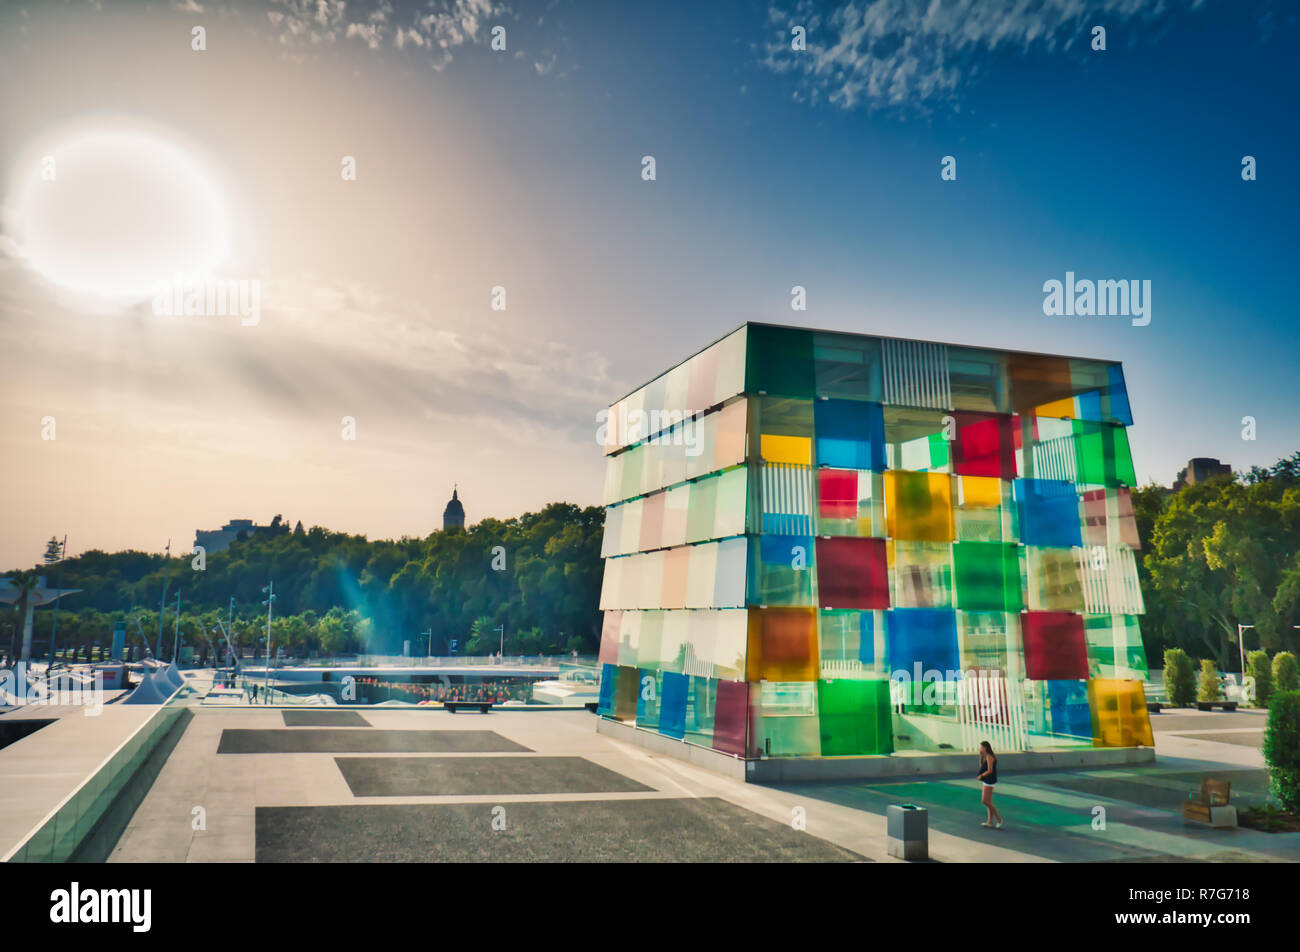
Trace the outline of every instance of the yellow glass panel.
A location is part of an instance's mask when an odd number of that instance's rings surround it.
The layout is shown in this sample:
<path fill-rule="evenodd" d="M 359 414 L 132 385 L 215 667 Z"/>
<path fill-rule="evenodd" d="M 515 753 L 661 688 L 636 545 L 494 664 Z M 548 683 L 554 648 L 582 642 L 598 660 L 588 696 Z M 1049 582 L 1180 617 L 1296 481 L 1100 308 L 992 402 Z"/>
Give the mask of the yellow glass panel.
<path fill-rule="evenodd" d="M 761 439 L 761 455 L 764 460 L 771 462 L 810 465 L 812 440 L 808 437 L 762 434 Z"/>
<path fill-rule="evenodd" d="M 746 668 L 748 681 L 816 681 L 819 674 L 819 662 L 817 644 L 816 609 L 810 608 L 774 608 L 749 610 Z"/>
<path fill-rule="evenodd" d="M 1115 747 L 1154 746 L 1148 711 L 1142 682 L 1134 680 L 1104 679 L 1090 679 L 1086 685 L 1092 717 L 1094 747 Z"/>
<path fill-rule="evenodd" d="M 1002 502 L 1002 480 L 996 477 L 961 476 L 962 506 L 970 508 L 994 508 L 1000 506 Z"/>
<path fill-rule="evenodd" d="M 891 471 L 884 474 L 888 532 L 890 538 L 917 541 L 947 542 L 954 540 L 954 524 L 951 495 L 951 477 L 942 473 L 925 473 L 901 471 Z"/>
<path fill-rule="evenodd" d="M 1054 401 L 1038 406 L 1034 411 L 1035 416 L 1055 418 L 1067 418 L 1072 419 L 1077 417 L 1074 397 Z"/>

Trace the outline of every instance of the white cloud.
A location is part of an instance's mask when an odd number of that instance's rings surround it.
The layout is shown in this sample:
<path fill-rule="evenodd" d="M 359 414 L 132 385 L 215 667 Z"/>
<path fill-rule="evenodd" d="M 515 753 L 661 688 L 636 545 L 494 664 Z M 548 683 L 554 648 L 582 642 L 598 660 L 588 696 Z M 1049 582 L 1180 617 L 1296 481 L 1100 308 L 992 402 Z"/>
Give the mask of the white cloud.
<path fill-rule="evenodd" d="M 777 31 L 775 38 L 764 47 L 764 64 L 776 72 L 796 77 L 795 98 L 815 103 L 824 99 L 843 108 L 923 107 L 951 98 L 978 71 L 977 57 L 997 51 L 1066 50 L 1090 43 L 1092 25 L 1106 26 L 1109 31 L 1130 20 L 1149 21 L 1166 12 L 1166 0 L 1103 0 L 1086 5 L 1082 0 L 932 0 L 927 5 L 913 0 L 853 0 L 826 13 L 825 4 L 806 0 L 771 7 L 768 20 Z M 807 51 L 791 50 L 791 28 L 803 25 L 807 34 Z M 1203 0 L 1185 0 L 1177 6 L 1199 7 Z"/>

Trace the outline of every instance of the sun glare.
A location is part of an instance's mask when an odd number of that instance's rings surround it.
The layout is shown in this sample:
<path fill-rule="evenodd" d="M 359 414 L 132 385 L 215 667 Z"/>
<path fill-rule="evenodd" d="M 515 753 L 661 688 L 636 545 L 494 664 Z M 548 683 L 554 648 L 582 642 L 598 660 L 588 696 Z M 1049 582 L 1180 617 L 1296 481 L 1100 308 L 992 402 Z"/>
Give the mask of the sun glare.
<path fill-rule="evenodd" d="M 229 254 L 230 226 L 228 203 L 216 179 L 191 154 L 157 137 L 135 131 L 101 131 L 87 132 L 63 141 L 35 164 L 27 164 L 18 183 L 13 226 L 26 263 L 49 280 L 74 292 L 125 301 L 152 297 L 160 285 L 181 276 L 188 280 L 211 274 Z"/>

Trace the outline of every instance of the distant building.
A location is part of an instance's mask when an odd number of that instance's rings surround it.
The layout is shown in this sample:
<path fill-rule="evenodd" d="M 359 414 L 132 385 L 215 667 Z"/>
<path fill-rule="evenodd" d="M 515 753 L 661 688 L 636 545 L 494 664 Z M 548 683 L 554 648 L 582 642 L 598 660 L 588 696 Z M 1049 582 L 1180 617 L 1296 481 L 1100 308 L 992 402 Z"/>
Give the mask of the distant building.
<path fill-rule="evenodd" d="M 241 532 L 246 533 L 245 538 L 250 537 L 260 528 L 250 519 L 232 519 L 224 526 L 217 530 L 196 530 L 195 547 L 201 547 L 209 554 L 225 550 L 231 543 L 236 540 Z"/>
<path fill-rule="evenodd" d="M 1201 483 L 1215 477 L 1233 474 L 1231 466 L 1213 458 L 1193 458 L 1178 474 L 1173 487 L 1176 490 Z"/>
<path fill-rule="evenodd" d="M 465 514 L 462 503 L 459 501 L 456 488 L 454 486 L 453 495 L 444 510 L 443 519 L 443 530 L 458 529 L 464 529 L 465 523 Z"/>

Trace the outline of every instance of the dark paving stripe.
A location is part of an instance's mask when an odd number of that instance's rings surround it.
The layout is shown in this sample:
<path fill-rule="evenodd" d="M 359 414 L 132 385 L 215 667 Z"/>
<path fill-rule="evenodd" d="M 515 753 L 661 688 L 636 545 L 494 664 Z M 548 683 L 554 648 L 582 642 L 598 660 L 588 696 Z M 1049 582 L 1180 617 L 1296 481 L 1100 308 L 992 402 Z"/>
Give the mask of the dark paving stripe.
<path fill-rule="evenodd" d="M 349 710 L 315 710 L 309 711 L 283 710 L 283 719 L 286 727 L 368 727 L 372 726 L 358 712 Z"/>
<path fill-rule="evenodd" d="M 1250 747 L 1261 748 L 1264 732 L 1262 727 L 1257 730 L 1246 732 L 1223 733 L 1213 732 L 1181 732 L 1178 737 L 1199 739 Z"/>
<path fill-rule="evenodd" d="M 1130 778 L 1110 777 L 1081 777 L 1075 776 L 1035 778 L 1035 782 L 1081 794 L 1124 801 L 1148 808 L 1179 812 L 1189 794 L 1198 790 L 1203 778 L 1226 780 L 1231 784 L 1230 793 L 1233 802 L 1239 805 L 1244 801 L 1252 801 L 1264 798 L 1268 792 L 1268 773 L 1262 769 L 1208 771 L 1203 773 L 1168 773 L 1152 774 L 1149 782 Z"/>
<path fill-rule="evenodd" d="M 354 796 L 442 796 L 644 792 L 654 789 L 581 757 L 486 757 L 482 758 L 335 758 Z"/>
<path fill-rule="evenodd" d="M 1047 859 L 1057 859 L 1067 850 L 1072 862 L 1100 862 L 1133 861 L 1159 855 L 1157 851 L 1109 840 L 1100 835 L 1065 829 L 1058 825 L 1066 808 L 1048 806 L 999 792 L 994 801 L 1008 824 L 1001 831 L 979 827 L 986 813 L 979 802 L 980 790 L 975 782 L 966 782 L 963 789 L 942 789 L 955 786 L 944 782 L 932 782 L 926 785 L 935 788 L 933 797 L 917 797 L 916 782 L 882 783 L 870 788 L 851 782 L 773 785 L 777 789 L 806 797 L 883 815 L 890 803 L 908 802 L 927 807 L 929 829 Z M 1078 811 L 1076 828 L 1087 828 L 1093 817 L 1086 811 Z M 954 796 L 958 794 L 965 798 L 959 806 Z"/>
<path fill-rule="evenodd" d="M 528 748 L 511 741 L 492 731 L 455 730 L 431 731 L 370 729 L 366 731 L 318 729 L 228 729 L 223 731 L 217 754 L 295 753 L 405 753 L 532 752 Z"/>
<path fill-rule="evenodd" d="M 864 861 L 864 857 L 719 799 L 707 798 L 503 804 L 505 829 L 493 830 L 494 808 L 488 804 L 367 805 L 307 807 L 259 807 L 256 811 L 256 861 L 261 862 L 836 862 Z"/>
<path fill-rule="evenodd" d="M 1264 727 L 1267 720 L 1267 714 L 1225 713 L 1217 712 L 1197 715 L 1165 713 L 1149 717 L 1154 732 L 1174 731 L 1219 730 L 1231 728 Z"/>

